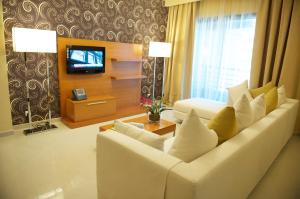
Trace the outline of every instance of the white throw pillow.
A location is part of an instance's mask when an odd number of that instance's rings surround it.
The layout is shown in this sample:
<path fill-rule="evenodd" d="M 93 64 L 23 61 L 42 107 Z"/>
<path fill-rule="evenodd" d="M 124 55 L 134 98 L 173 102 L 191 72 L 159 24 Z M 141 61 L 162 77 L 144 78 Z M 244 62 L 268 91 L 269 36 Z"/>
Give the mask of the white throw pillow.
<path fill-rule="evenodd" d="M 264 95 L 266 94 L 262 94 L 258 96 L 255 99 L 250 102 L 251 108 L 252 108 L 253 118 L 253 123 L 259 120 L 265 116 L 266 114 L 266 108 L 265 99 Z"/>
<path fill-rule="evenodd" d="M 121 133 L 126 134 L 128 130 L 129 126 L 124 123 L 124 122 L 117 120 L 116 121 L 115 119 L 114 124 L 113 130 L 114 130 Z"/>
<path fill-rule="evenodd" d="M 253 115 L 251 106 L 249 101 L 245 94 L 243 94 L 234 104 L 233 106 L 235 110 L 235 114 L 237 122 L 238 130 L 239 131 L 240 131 L 246 128 L 252 124 L 253 120 Z"/>
<path fill-rule="evenodd" d="M 174 141 L 168 153 L 179 158 L 180 159 L 186 162 L 190 162 L 217 146 L 218 140 L 217 134 L 213 130 L 209 130 L 200 120 L 194 109 L 192 109 L 187 115 L 177 133 L 176 134 Z"/>
<path fill-rule="evenodd" d="M 144 143 L 157 149 L 162 150 L 163 150 L 165 138 L 156 134 L 143 129 L 137 127 L 133 125 L 116 120 L 114 123 L 114 130 L 118 132 L 128 136 Z"/>
<path fill-rule="evenodd" d="M 233 87 L 228 88 L 228 100 L 227 104 L 230 106 L 232 106 L 235 102 L 237 100 L 244 94 L 246 95 L 249 101 L 253 100 L 253 99 L 249 91 L 248 86 L 248 80 L 246 80 L 240 84 Z"/>
<path fill-rule="evenodd" d="M 283 85 L 277 89 L 278 95 L 278 106 L 279 106 L 286 102 L 286 94 L 284 85 Z"/>

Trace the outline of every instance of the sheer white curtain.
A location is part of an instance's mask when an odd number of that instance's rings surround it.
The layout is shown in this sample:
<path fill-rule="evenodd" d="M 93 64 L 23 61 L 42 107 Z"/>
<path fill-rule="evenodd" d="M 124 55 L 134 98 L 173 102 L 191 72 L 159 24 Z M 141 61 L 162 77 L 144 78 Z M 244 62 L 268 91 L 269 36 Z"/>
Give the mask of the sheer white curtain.
<path fill-rule="evenodd" d="M 256 19 L 255 12 L 247 12 L 231 13 L 227 10 L 218 16 L 215 12 L 213 16 L 204 15 L 197 18 L 196 25 L 193 62 L 192 82 L 191 91 L 191 97 L 205 98 L 223 102 L 227 101 L 227 88 L 240 83 L 245 79 L 249 79 L 250 75 L 252 53 Z M 227 8 L 224 3 L 222 8 Z"/>

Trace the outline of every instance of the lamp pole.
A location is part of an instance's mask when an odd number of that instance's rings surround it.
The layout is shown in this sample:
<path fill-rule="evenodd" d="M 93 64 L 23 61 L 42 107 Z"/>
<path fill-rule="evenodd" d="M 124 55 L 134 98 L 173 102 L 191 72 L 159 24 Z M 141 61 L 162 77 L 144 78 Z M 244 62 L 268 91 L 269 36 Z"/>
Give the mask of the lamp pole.
<path fill-rule="evenodd" d="M 154 72 L 153 83 L 153 87 L 152 98 L 155 99 L 155 88 L 156 74 L 156 57 L 154 57 Z"/>
<path fill-rule="evenodd" d="M 28 71 L 27 66 L 27 57 L 26 52 L 24 52 L 25 72 L 25 78 L 26 92 L 27 108 L 27 112 L 29 125 L 29 129 L 32 129 L 32 119 L 31 110 L 30 101 L 29 86 L 27 79 L 27 75 Z"/>
<path fill-rule="evenodd" d="M 48 54 L 46 54 L 47 74 L 47 99 L 49 115 L 49 124 L 50 128 L 52 125 L 52 123 L 51 118 L 52 120 L 51 113 L 51 104 L 50 100 L 51 96 L 50 91 L 50 76 L 49 69 L 48 58 Z"/>
<path fill-rule="evenodd" d="M 163 64 L 163 68 L 162 72 L 163 70 L 162 81 L 162 90 L 161 95 L 162 93 L 161 97 L 164 97 L 164 86 L 165 76 L 164 78 L 165 70 L 165 58 L 164 60 Z"/>

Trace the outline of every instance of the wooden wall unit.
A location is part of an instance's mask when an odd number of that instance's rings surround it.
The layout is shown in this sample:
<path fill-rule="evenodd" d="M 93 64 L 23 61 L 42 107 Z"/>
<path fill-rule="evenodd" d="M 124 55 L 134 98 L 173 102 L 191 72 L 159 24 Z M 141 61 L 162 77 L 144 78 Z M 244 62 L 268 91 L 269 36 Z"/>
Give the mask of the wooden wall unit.
<path fill-rule="evenodd" d="M 60 93 L 60 106 L 62 121 L 67 125 L 72 128 L 110 120 L 143 112 L 143 108 L 140 106 L 141 88 L 141 79 L 146 77 L 142 75 L 142 45 L 138 44 L 132 44 L 92 40 L 87 40 L 68 38 L 58 37 L 58 65 Z M 106 47 L 105 69 L 105 73 L 95 74 L 67 74 L 66 65 L 66 45 L 98 46 Z M 99 118 L 83 119 L 76 121 L 70 115 L 70 111 L 67 112 L 66 103 L 72 96 L 72 88 L 85 88 L 88 98 L 96 99 L 106 96 L 111 96 L 115 99 L 116 109 L 114 114 L 105 114 Z"/>

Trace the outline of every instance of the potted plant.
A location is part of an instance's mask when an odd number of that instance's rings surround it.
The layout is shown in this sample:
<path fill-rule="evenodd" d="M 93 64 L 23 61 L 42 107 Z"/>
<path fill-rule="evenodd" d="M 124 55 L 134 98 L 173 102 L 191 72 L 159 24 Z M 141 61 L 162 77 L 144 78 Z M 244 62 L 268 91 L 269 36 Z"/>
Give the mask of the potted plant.
<path fill-rule="evenodd" d="M 158 122 L 160 119 L 160 115 L 162 111 L 166 110 L 162 103 L 163 100 L 161 99 L 162 100 L 157 100 L 153 99 L 151 104 L 144 105 L 145 108 L 147 113 L 148 113 L 149 119 L 152 122 Z"/>

